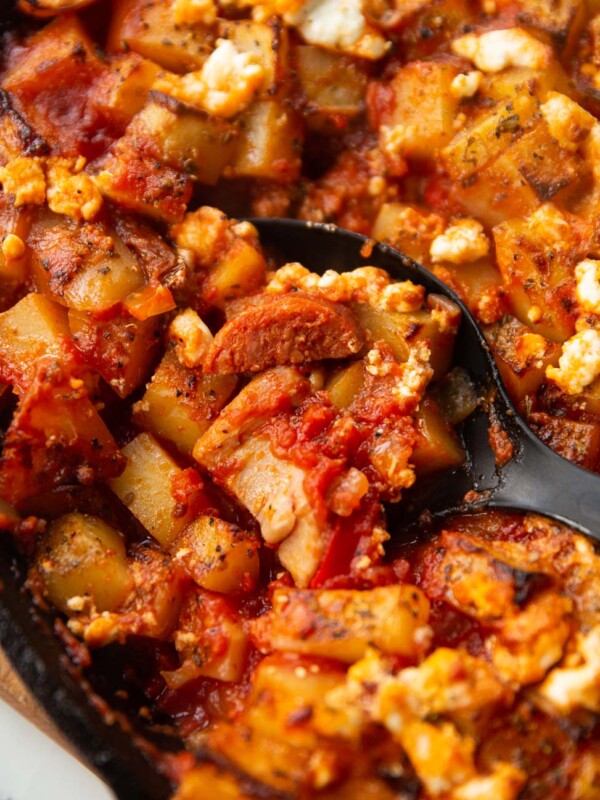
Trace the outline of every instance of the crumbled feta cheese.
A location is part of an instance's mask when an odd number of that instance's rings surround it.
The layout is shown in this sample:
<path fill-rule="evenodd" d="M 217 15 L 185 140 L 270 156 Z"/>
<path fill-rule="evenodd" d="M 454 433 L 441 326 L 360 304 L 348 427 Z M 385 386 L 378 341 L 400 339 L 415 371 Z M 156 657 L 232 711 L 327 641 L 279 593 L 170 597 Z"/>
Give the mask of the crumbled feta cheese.
<path fill-rule="evenodd" d="M 546 377 L 554 382 L 567 394 L 579 394 L 600 375 L 600 332 L 593 329 L 588 329 L 577 333 L 564 344 L 558 367 L 549 366 L 546 370 Z"/>
<path fill-rule="evenodd" d="M 211 114 L 223 117 L 231 117 L 241 112 L 252 100 L 264 82 L 264 68 L 259 62 L 259 57 L 256 53 L 240 52 L 230 40 L 218 39 L 215 48 L 200 71 L 179 75 L 162 71 L 152 87 L 157 90 L 170 95 L 188 104 L 199 107 Z"/>
<path fill-rule="evenodd" d="M 201 75 L 205 88 L 203 104 L 207 111 L 216 115 L 229 117 L 239 113 L 251 101 L 264 79 L 264 69 L 258 62 L 258 56 L 253 53 L 240 53 L 230 40 L 218 39 L 216 47 L 202 68 Z"/>
<path fill-rule="evenodd" d="M 33 158 L 20 156 L 13 159 L 0 169 L 0 182 L 5 193 L 14 195 L 15 199 L 14 204 L 17 207 L 28 204 L 37 205 L 43 205 L 46 199 L 46 183 L 42 162 L 37 158 Z"/>
<path fill-rule="evenodd" d="M 540 693 L 556 707 L 563 712 L 569 712 L 576 708 L 585 708 L 591 711 L 600 712 L 600 624 L 579 640 L 578 651 L 583 663 L 571 668 L 557 668 L 550 673 L 539 689 Z"/>
<path fill-rule="evenodd" d="M 374 29 L 370 29 L 363 13 L 362 0 L 310 0 L 297 11 L 285 14 L 284 19 L 286 23 L 297 27 L 305 40 L 309 43 L 374 60 L 381 58 L 389 48 L 388 42 Z"/>
<path fill-rule="evenodd" d="M 487 255 L 489 251 L 489 242 L 480 223 L 474 219 L 466 218 L 451 224 L 444 232 L 433 240 L 430 249 L 430 255 L 433 263 L 449 262 L 455 264 L 462 264 L 474 262 Z"/>
<path fill-rule="evenodd" d="M 450 87 L 450 91 L 456 98 L 470 98 L 477 92 L 480 86 L 483 75 L 481 71 L 476 70 L 466 73 L 459 73 L 453 80 Z"/>
<path fill-rule="evenodd" d="M 509 67 L 520 67 L 534 69 L 542 69 L 548 64 L 552 56 L 552 51 L 551 47 L 542 43 L 522 28 L 511 28 L 508 29 L 488 31 L 481 34 L 471 33 L 454 40 L 452 44 L 453 52 L 472 61 L 479 70 L 490 73 L 498 72 Z"/>
<path fill-rule="evenodd" d="M 1 247 L 3 255 L 8 259 L 18 259 L 25 253 L 25 245 L 22 239 L 14 234 L 10 233 L 3 239 Z"/>
<path fill-rule="evenodd" d="M 586 259 L 578 264 L 575 269 L 576 287 L 576 296 L 581 308 L 585 311 L 600 315 L 600 261 L 590 259 Z"/>
<path fill-rule="evenodd" d="M 188 308 L 174 318 L 169 327 L 169 337 L 176 341 L 176 352 L 180 362 L 189 368 L 194 368 L 200 365 L 205 354 L 213 339 L 210 330 L 194 310 Z"/>
<path fill-rule="evenodd" d="M 393 282 L 384 271 L 374 267 L 362 267 L 346 273 L 338 273 L 333 270 L 328 270 L 321 276 L 311 272 L 297 262 L 285 265 L 275 272 L 266 288 L 269 293 L 278 294 L 298 289 L 315 294 L 320 294 L 333 302 L 353 302 L 366 303 L 375 308 L 386 311 L 403 312 L 417 311 L 422 305 L 426 289 L 422 286 L 409 281 Z"/>
<path fill-rule="evenodd" d="M 216 21 L 217 13 L 217 8 L 213 0 L 174 0 L 172 8 L 174 22 L 178 25 L 193 25 L 198 24 L 211 25 Z"/>
<path fill-rule="evenodd" d="M 192 212 L 188 212 L 181 223 L 172 226 L 170 233 L 180 251 L 192 254 L 193 261 L 201 268 L 206 269 L 212 265 L 227 241 L 229 222 L 225 214 L 218 209 L 208 206 L 203 206 Z"/>
<path fill-rule="evenodd" d="M 555 245 L 569 241 L 571 232 L 571 225 L 562 212 L 552 203 L 549 202 L 542 205 L 528 217 L 527 222 L 528 227 L 536 237 L 540 237 L 550 244 Z"/>
<path fill-rule="evenodd" d="M 56 213 L 67 215 L 75 219 L 93 220 L 97 215 L 102 205 L 102 196 L 98 188 L 90 176 L 82 172 L 85 162 L 84 158 L 79 156 L 78 160 L 56 157 L 48 159 L 47 166 L 47 199 L 49 208 Z"/>
<path fill-rule="evenodd" d="M 549 127 L 551 134 L 562 148 L 570 151 L 575 152 L 589 134 L 595 122 L 595 118 L 569 97 L 557 92 L 550 92 L 547 101 L 541 105 L 540 110 Z"/>

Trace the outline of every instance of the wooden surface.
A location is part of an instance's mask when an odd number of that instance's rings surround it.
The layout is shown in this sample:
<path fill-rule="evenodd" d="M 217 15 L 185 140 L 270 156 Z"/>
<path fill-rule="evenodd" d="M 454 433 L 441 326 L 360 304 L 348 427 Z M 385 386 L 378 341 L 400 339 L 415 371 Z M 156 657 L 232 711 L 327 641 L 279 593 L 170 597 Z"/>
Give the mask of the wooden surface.
<path fill-rule="evenodd" d="M 76 756 L 72 748 L 36 701 L 13 668 L 1 648 L 0 650 L 0 698 L 9 704 L 44 732 Z"/>

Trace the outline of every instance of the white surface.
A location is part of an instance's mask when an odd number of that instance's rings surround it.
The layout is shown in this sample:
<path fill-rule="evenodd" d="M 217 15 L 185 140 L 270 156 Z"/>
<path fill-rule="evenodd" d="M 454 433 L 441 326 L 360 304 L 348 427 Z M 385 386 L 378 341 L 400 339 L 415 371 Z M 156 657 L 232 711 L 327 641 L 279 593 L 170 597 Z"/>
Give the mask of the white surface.
<path fill-rule="evenodd" d="M 95 775 L 7 704 L 0 700 L 0 800 L 115 800 L 114 795 Z"/>

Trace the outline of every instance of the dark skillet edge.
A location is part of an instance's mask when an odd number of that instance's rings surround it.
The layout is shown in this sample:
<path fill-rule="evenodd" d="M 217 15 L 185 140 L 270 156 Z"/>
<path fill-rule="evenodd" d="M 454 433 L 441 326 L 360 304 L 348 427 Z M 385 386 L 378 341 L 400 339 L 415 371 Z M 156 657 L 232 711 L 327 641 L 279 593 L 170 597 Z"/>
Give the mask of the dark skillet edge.
<path fill-rule="evenodd" d="M 15 668 L 32 693 L 61 731 L 73 744 L 92 769 L 97 772 L 121 800 L 165 800 L 172 794 L 172 785 L 157 769 L 151 758 L 135 745 L 136 734 L 124 730 L 118 722 L 109 725 L 93 703 L 93 697 L 70 672 L 67 663 L 68 657 L 59 639 L 52 631 L 52 620 L 37 612 L 23 586 L 24 576 L 8 536 L 0 532 L 0 644 Z"/>

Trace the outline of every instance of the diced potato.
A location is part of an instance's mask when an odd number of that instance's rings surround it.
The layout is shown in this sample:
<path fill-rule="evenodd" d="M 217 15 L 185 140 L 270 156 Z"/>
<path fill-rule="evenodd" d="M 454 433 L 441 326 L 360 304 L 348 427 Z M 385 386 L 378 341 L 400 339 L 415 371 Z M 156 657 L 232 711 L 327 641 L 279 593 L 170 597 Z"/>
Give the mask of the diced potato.
<path fill-rule="evenodd" d="M 107 42 L 108 52 L 115 52 L 131 50 L 169 70 L 176 72 L 189 72 L 201 68 L 211 51 L 215 40 L 215 33 L 208 26 L 198 25 L 176 25 L 172 7 L 172 0 L 113 0 L 110 18 L 111 22 Z"/>
<path fill-rule="evenodd" d="M 356 741 L 360 735 L 360 722 L 352 713 L 328 706 L 326 699 L 328 692 L 344 685 L 345 673 L 332 665 L 318 664 L 307 658 L 276 654 L 266 657 L 258 666 L 253 677 L 251 702 L 243 720 L 259 735 L 284 739 L 297 746 L 305 746 L 312 749 L 319 745 L 319 735 L 332 736 L 339 735 Z M 300 713 L 308 724 L 289 724 Z"/>
<path fill-rule="evenodd" d="M 248 591 L 255 585 L 258 578 L 259 563 L 256 538 L 232 524 L 213 516 L 200 515 L 181 532 L 171 545 L 170 551 L 175 561 L 183 565 L 199 586 L 205 589 L 225 594 L 234 594 L 241 591 Z"/>
<path fill-rule="evenodd" d="M 362 591 L 352 590 L 320 590 L 278 589 L 274 591 L 272 611 L 252 622 L 252 631 L 261 649 L 294 652 L 307 655 L 327 657 L 350 663 L 355 662 L 363 656 L 370 644 L 385 652 L 408 656 L 417 655 L 420 649 L 417 632 L 428 620 L 429 602 L 423 593 L 415 586 L 404 584 Z"/>
<path fill-rule="evenodd" d="M 157 160 L 157 155 L 140 153 L 125 136 L 115 144 L 114 152 L 110 154 L 103 165 L 103 169 L 94 178 L 96 184 L 102 194 L 127 209 L 147 215 L 157 220 L 172 223 L 181 221 L 192 193 L 192 183 L 187 175 Z"/>
<path fill-rule="evenodd" d="M 348 119 L 354 118 L 363 110 L 367 84 L 367 74 L 358 59 L 353 59 L 340 53 L 329 51 L 314 45 L 298 45 L 294 50 L 295 68 L 301 91 L 306 104 L 304 111 L 307 125 L 315 130 L 328 130 L 327 126 L 337 125 L 340 117 Z"/>
<path fill-rule="evenodd" d="M 600 463 L 600 422 L 577 421 L 558 416 L 554 417 L 544 414 L 533 414 L 527 419 L 530 425 L 544 443 L 564 457 L 582 467 L 593 470 L 597 470 Z"/>
<path fill-rule="evenodd" d="M 128 126 L 126 136 L 136 150 L 154 151 L 170 166 L 192 176 L 202 183 L 213 184 L 217 182 L 225 166 L 233 161 L 237 146 L 238 129 L 236 125 L 197 109 L 193 109 L 175 100 L 157 92 L 152 92 L 150 99 Z"/>
<path fill-rule="evenodd" d="M 266 273 L 266 261 L 259 248 L 242 238 L 236 238 L 221 256 L 212 268 L 203 285 L 203 295 L 207 302 L 222 308 L 228 301 L 238 297 L 246 296 L 264 284 Z"/>
<path fill-rule="evenodd" d="M 57 302 L 82 311 L 104 311 L 121 302 L 132 292 L 144 285 L 144 276 L 140 265 L 135 255 L 123 242 L 115 231 L 100 223 L 88 223 L 80 225 L 70 218 L 43 210 L 32 224 L 28 242 L 31 250 L 31 265 L 33 277 L 38 290 Z"/>
<path fill-rule="evenodd" d="M 434 370 L 435 377 L 439 377 L 446 372 L 451 364 L 456 327 L 442 325 L 430 310 L 424 309 L 408 313 L 382 311 L 366 304 L 354 304 L 353 308 L 360 322 L 371 334 L 374 341 L 383 340 L 390 348 L 398 361 L 405 362 L 409 356 L 411 347 L 417 342 L 427 342 L 431 351 L 430 363 Z M 450 303 L 448 310 L 453 315 L 456 326 L 460 318 L 460 313 L 454 304 Z M 437 296 L 430 295 L 427 302 L 435 304 Z"/>
<path fill-rule="evenodd" d="M 26 117 L 37 133 L 66 156 L 80 154 L 83 142 L 88 140 L 89 123 L 88 106 L 90 99 L 89 86 L 105 69 L 105 62 L 100 58 L 96 47 L 76 15 L 66 14 L 39 29 L 25 41 L 24 46 L 3 76 L 2 84 L 4 89 L 16 96 Z"/>
<path fill-rule="evenodd" d="M 183 509 L 173 495 L 174 482 L 183 471 L 150 433 L 141 433 L 123 448 L 122 453 L 127 459 L 127 464 L 122 474 L 109 482 L 111 488 L 122 502 L 149 532 L 163 547 L 168 548 L 174 540 L 192 520 L 197 512 L 192 501 Z"/>
<path fill-rule="evenodd" d="M 1 93 L 2 103 L 0 110 L 0 158 L 3 164 L 20 156 L 33 157 L 47 155 L 49 151 L 48 143 L 32 128 L 30 123 L 15 108 L 10 94 L 2 89 Z M 8 204 L 8 198 L 3 197 L 2 202 L 3 207 Z"/>
<path fill-rule="evenodd" d="M 181 664 L 179 669 L 162 672 L 169 688 L 176 689 L 200 675 L 226 682 L 237 682 L 242 678 L 246 665 L 248 650 L 248 638 L 241 620 L 234 608 L 221 596 L 196 588 L 187 593 L 179 618 L 178 628 L 173 637 Z"/>
<path fill-rule="evenodd" d="M 334 372 L 326 383 L 325 388 L 330 394 L 331 399 L 333 403 L 337 408 L 341 409 L 349 407 L 362 388 L 364 383 L 364 366 L 362 361 L 356 361 Z"/>
<path fill-rule="evenodd" d="M 173 442 L 181 452 L 189 454 L 200 437 L 210 426 L 216 416 L 231 396 L 237 384 L 237 377 L 231 376 L 201 375 L 181 365 L 174 352 L 169 349 L 154 373 L 143 397 L 134 407 L 134 418 L 137 424 L 155 434 Z"/>
<path fill-rule="evenodd" d="M 134 53 L 127 53 L 111 59 L 110 70 L 100 80 L 94 88 L 93 99 L 94 106 L 105 116 L 118 125 L 126 125 L 142 108 L 146 102 L 150 90 L 160 70 L 159 65 Z"/>
<path fill-rule="evenodd" d="M 485 97 L 497 101 L 504 101 L 508 98 L 534 93 L 541 102 L 545 102 L 550 91 L 554 90 L 569 94 L 572 90 L 572 82 L 558 61 L 554 60 L 541 71 L 523 67 L 514 67 L 504 70 L 499 73 L 485 74 L 480 87 L 480 94 Z"/>
<path fill-rule="evenodd" d="M 231 20 L 219 19 L 218 24 L 218 37 L 230 40 L 239 53 L 252 53 L 258 57 L 258 62 L 264 70 L 263 84 L 258 93 L 259 98 L 273 98 L 277 93 L 289 76 L 288 55 L 288 33 L 280 18 L 273 17 L 264 22 L 257 22 L 250 20 Z"/>
<path fill-rule="evenodd" d="M 233 163 L 233 170 L 238 177 L 267 178 L 282 182 L 291 182 L 298 177 L 300 169 L 300 156 L 302 133 L 298 118 L 293 110 L 285 107 L 276 100 L 260 100 L 255 102 L 243 113 L 240 123 L 242 132 L 236 157 Z"/>
<path fill-rule="evenodd" d="M 41 294 L 30 293 L 0 316 L 0 377 L 22 392 L 32 380 L 35 373 L 37 360 L 43 356 L 50 355 L 65 358 L 70 335 L 66 311 Z"/>
<path fill-rule="evenodd" d="M 435 62 L 415 61 L 401 68 L 390 83 L 393 94 L 391 110 L 385 113 L 382 122 L 391 128 L 401 125 L 405 133 L 403 139 L 402 154 L 418 159 L 432 159 L 436 148 L 442 147 L 450 141 L 454 133 L 453 118 L 459 101 L 450 90 L 451 83 L 458 73 L 458 68 L 453 65 Z"/>
<path fill-rule="evenodd" d="M 383 203 L 374 222 L 372 234 L 374 238 L 391 245 L 423 265 L 430 265 L 430 248 L 433 241 L 437 236 L 442 234 L 446 226 L 444 217 L 439 214 L 428 212 L 403 203 Z"/>
<path fill-rule="evenodd" d="M 144 381 L 153 363 L 159 341 L 157 320 L 153 318 L 143 321 L 137 320 L 127 314 L 118 314 L 104 319 L 92 313 L 71 308 L 68 312 L 68 322 L 71 335 L 77 347 L 83 354 L 88 364 L 98 371 L 115 392 L 122 398 L 127 397 Z"/>
<path fill-rule="evenodd" d="M 177 624 L 187 583 L 186 577 L 182 570 L 165 559 L 164 554 L 156 549 L 148 546 L 138 546 L 133 552 L 129 564 L 134 586 L 126 605 L 117 611 L 91 615 L 90 620 L 80 619 L 84 641 L 91 647 L 101 647 L 116 641 L 124 642 L 129 636 L 140 636 L 161 640 L 168 640 Z"/>
<path fill-rule="evenodd" d="M 562 189 L 578 182 L 589 173 L 589 167 L 581 156 L 563 148 L 552 135 L 545 119 L 540 119 L 517 141 L 506 150 L 505 157 L 513 163 L 532 188 L 540 201 L 549 201 Z"/>
<path fill-rule="evenodd" d="M 442 163 L 454 181 L 463 180 L 478 172 L 483 166 L 506 149 L 513 141 L 521 136 L 527 124 L 536 112 L 538 105 L 536 97 L 526 91 L 517 94 L 508 101 L 504 99 L 491 111 L 475 118 L 473 122 L 456 134 L 449 145 L 442 151 Z"/>
<path fill-rule="evenodd" d="M 421 402 L 415 416 L 418 437 L 410 461 L 414 465 L 417 476 L 427 475 L 461 466 L 465 463 L 466 455 L 458 437 L 451 425 L 445 417 L 436 401 L 431 396 L 425 396 Z"/>
<path fill-rule="evenodd" d="M 519 21 L 529 27 L 539 30 L 548 35 L 559 50 L 569 52 L 576 42 L 579 34 L 584 24 L 586 16 L 585 4 L 576 0 L 526 0 L 519 12 Z"/>
<path fill-rule="evenodd" d="M 91 602 L 97 611 L 113 611 L 122 606 L 133 588 L 133 579 L 127 563 L 124 543 L 119 533 L 100 518 L 80 513 L 72 513 L 61 517 L 50 525 L 39 546 L 36 561 L 42 581 L 44 593 L 53 604 L 67 614 L 85 610 Z"/>
<path fill-rule="evenodd" d="M 497 321 L 505 312 L 505 307 L 503 302 L 504 294 L 502 275 L 491 258 L 488 258 L 465 264 L 455 265 L 447 263 L 442 266 L 436 266 L 432 271 L 454 290 L 480 322 L 487 324 L 491 324 Z"/>
<path fill-rule="evenodd" d="M 0 465 L 0 496 L 13 503 L 18 503 L 25 499 L 63 484 L 90 484 L 119 474 L 123 465 L 123 460 L 112 436 L 89 397 L 84 382 L 70 366 L 65 366 L 50 356 L 39 360 L 35 376 L 23 396 L 6 434 Z"/>
<path fill-rule="evenodd" d="M 560 345 L 546 339 L 538 333 L 532 333 L 531 329 L 515 319 L 509 319 L 486 330 L 486 336 L 492 347 L 500 374 L 510 395 L 520 408 L 527 395 L 533 395 L 544 381 L 547 366 L 557 366 L 561 351 Z"/>
<path fill-rule="evenodd" d="M 513 313 L 522 323 L 551 341 L 565 341 L 575 332 L 573 259 L 577 257 L 576 243 L 569 247 L 572 238 L 570 232 L 563 233 L 561 228 L 562 244 L 547 240 L 535 230 L 526 218 L 508 219 L 495 227 L 493 231 L 496 249 L 497 262 L 503 275 L 507 292 L 508 301 Z"/>

